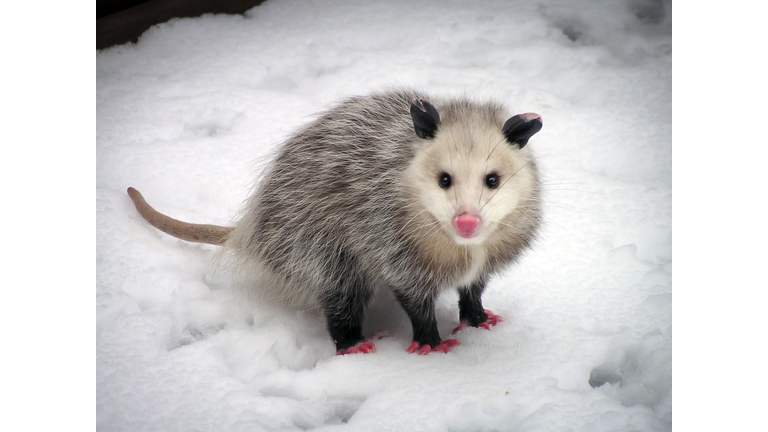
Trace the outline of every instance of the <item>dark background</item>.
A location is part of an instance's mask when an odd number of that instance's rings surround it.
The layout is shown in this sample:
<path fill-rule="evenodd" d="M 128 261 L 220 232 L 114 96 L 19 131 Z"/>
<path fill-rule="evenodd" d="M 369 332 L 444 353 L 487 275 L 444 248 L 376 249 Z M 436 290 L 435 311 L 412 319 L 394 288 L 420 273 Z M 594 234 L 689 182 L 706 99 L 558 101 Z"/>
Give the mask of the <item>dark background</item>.
<path fill-rule="evenodd" d="M 96 49 L 104 49 L 112 46 L 131 42 L 135 43 L 143 32 L 153 25 L 164 22 L 174 18 L 199 16 L 206 13 L 240 14 L 263 2 L 263 0 L 120 0 L 96 0 Z"/>

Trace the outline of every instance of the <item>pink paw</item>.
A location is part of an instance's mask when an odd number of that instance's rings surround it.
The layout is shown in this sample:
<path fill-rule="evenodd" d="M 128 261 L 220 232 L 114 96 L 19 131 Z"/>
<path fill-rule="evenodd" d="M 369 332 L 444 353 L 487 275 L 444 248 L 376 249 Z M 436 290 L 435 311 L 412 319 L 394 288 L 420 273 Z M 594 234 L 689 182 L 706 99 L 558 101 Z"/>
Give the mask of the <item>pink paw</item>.
<path fill-rule="evenodd" d="M 477 328 L 484 328 L 491 331 L 491 327 L 496 325 L 504 321 L 502 317 L 495 314 L 489 310 L 484 310 L 484 311 L 488 317 L 487 321 L 478 325 Z M 462 322 L 461 324 L 452 331 L 453 335 L 470 326 L 467 324 Z"/>
<path fill-rule="evenodd" d="M 468 324 L 462 322 L 459 326 L 454 329 L 453 330 L 451 334 L 454 335 L 458 333 L 460 331 L 468 327 L 469 327 Z"/>
<path fill-rule="evenodd" d="M 371 353 L 375 353 L 376 351 L 375 347 L 371 341 L 367 341 L 363 343 L 345 350 L 341 350 L 336 353 L 337 356 L 341 355 L 362 353 L 364 354 Z"/>
<path fill-rule="evenodd" d="M 450 349 L 461 344 L 459 341 L 452 339 L 447 339 L 449 340 L 444 340 L 441 344 L 433 348 L 428 345 L 420 346 L 418 342 L 414 341 L 409 347 L 406 352 L 410 354 L 418 351 L 418 355 L 425 355 L 431 352 L 435 352 L 439 351 L 445 353 L 449 353 Z"/>
<path fill-rule="evenodd" d="M 488 317 L 488 320 L 484 323 L 480 324 L 479 327 L 481 327 L 485 328 L 489 331 L 491 326 L 495 326 L 500 323 L 504 321 L 504 319 L 500 316 L 495 314 L 489 310 L 484 310 L 484 311 Z"/>

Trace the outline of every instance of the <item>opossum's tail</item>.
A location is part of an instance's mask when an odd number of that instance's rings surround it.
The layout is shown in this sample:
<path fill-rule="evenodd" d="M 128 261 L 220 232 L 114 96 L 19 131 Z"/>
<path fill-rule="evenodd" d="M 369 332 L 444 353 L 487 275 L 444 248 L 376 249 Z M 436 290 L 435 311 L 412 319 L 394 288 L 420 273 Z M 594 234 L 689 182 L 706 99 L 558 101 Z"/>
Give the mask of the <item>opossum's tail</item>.
<path fill-rule="evenodd" d="M 186 241 L 211 244 L 214 245 L 221 245 L 225 242 L 233 228 L 214 225 L 200 224 L 193 224 L 180 221 L 162 214 L 157 211 L 148 204 L 140 192 L 129 186 L 127 192 L 141 216 L 153 226 L 161 231 L 170 235 Z"/>

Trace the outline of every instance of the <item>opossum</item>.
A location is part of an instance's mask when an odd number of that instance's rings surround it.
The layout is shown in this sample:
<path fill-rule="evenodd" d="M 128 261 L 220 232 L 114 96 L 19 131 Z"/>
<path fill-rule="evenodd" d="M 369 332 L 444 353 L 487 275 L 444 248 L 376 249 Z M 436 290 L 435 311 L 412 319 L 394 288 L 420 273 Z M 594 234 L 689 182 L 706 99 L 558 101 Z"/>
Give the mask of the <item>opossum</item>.
<path fill-rule="evenodd" d="M 388 286 L 411 320 L 414 340 L 407 352 L 447 351 L 459 342 L 440 339 L 434 309 L 435 298 L 444 289 L 459 289 L 459 329 L 469 326 L 490 328 L 502 319 L 482 307 L 481 296 L 490 277 L 517 259 L 533 242 L 541 222 L 540 183 L 535 159 L 526 144 L 542 127 L 541 116 L 531 113 L 510 116 L 499 102 L 475 102 L 465 97 L 434 99 L 414 90 L 393 90 L 345 99 L 291 135 L 279 149 L 234 227 L 186 224 L 163 215 L 153 210 L 133 187 L 127 190 L 141 215 L 157 229 L 184 240 L 221 245 L 237 265 L 253 267 L 270 274 L 281 298 L 321 309 L 338 354 L 375 351 L 375 346 L 362 335 L 363 318 L 376 286 Z"/>

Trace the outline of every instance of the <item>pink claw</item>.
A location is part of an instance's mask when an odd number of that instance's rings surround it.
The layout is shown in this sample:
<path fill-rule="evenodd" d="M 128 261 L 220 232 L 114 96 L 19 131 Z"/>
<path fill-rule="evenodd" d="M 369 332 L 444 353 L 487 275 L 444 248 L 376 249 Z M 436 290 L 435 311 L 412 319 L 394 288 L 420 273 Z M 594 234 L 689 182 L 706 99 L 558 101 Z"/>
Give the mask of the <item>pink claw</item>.
<path fill-rule="evenodd" d="M 501 316 L 497 315 L 492 312 L 488 310 L 483 311 L 485 312 L 488 317 L 488 321 L 485 322 L 489 324 L 489 325 L 494 326 L 504 321 L 504 320 Z"/>
<path fill-rule="evenodd" d="M 356 354 L 361 353 L 365 354 L 370 353 L 375 353 L 376 351 L 375 346 L 369 340 L 363 343 L 345 350 L 338 351 L 336 355 Z"/>
<path fill-rule="evenodd" d="M 487 321 L 478 325 L 477 327 L 486 328 L 484 329 L 491 330 L 491 326 L 495 326 L 500 323 L 504 321 L 502 317 L 493 313 L 489 310 L 484 310 L 484 311 L 488 317 Z M 461 324 L 452 331 L 453 335 L 470 326 L 467 324 L 462 322 Z"/>
<path fill-rule="evenodd" d="M 460 331 L 468 327 L 468 324 L 464 323 L 461 323 L 460 325 L 453 330 L 451 334 L 454 335 Z"/>
<path fill-rule="evenodd" d="M 418 351 L 418 355 L 425 355 L 431 352 L 435 352 L 439 351 L 445 353 L 449 353 L 450 349 L 461 344 L 459 341 L 453 339 L 449 339 L 444 341 L 440 344 L 433 348 L 429 345 L 420 346 L 418 342 L 413 342 L 406 351 L 406 352 L 410 354 Z"/>
<path fill-rule="evenodd" d="M 408 354 L 412 354 L 412 353 L 417 351 L 420 347 L 419 343 L 414 341 L 409 347 L 406 351 Z"/>
<path fill-rule="evenodd" d="M 448 339 L 433 349 L 431 350 L 434 351 L 442 351 L 443 353 L 447 353 L 451 350 L 450 349 L 456 346 L 460 345 L 460 342 L 456 340 L 452 339 Z"/>

